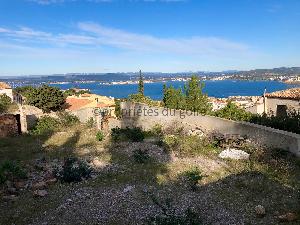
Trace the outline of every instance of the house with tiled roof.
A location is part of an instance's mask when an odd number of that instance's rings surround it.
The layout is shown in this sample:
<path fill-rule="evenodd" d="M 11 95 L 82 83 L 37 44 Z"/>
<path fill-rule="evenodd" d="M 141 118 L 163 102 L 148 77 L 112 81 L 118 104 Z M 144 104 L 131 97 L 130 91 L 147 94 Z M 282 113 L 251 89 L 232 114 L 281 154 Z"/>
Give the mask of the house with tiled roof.
<path fill-rule="evenodd" d="M 290 88 L 292 89 L 283 90 L 265 94 L 265 105 L 266 113 L 278 116 L 286 115 L 288 111 L 293 109 L 299 111 L 300 109 L 300 88 Z"/>
<path fill-rule="evenodd" d="M 13 100 L 13 92 L 11 86 L 4 82 L 0 82 L 0 95 L 1 95 L 5 94 Z"/>

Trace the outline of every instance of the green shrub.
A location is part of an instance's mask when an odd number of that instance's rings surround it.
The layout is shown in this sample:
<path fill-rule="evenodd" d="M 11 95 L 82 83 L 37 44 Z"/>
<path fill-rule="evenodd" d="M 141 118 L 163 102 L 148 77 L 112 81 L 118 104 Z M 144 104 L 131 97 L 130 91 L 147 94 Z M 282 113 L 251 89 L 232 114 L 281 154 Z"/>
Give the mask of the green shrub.
<path fill-rule="evenodd" d="M 148 195 L 153 202 L 155 204 L 159 207 L 162 212 L 162 214 L 151 217 L 147 219 L 147 224 L 152 225 L 201 225 L 203 224 L 201 219 L 197 213 L 192 209 L 190 207 L 185 210 L 182 214 L 178 214 L 174 208 L 173 205 L 173 200 L 169 198 L 168 198 L 164 201 L 163 202 L 158 200 L 153 194 Z"/>
<path fill-rule="evenodd" d="M 78 117 L 67 112 L 63 111 L 58 113 L 57 113 L 59 120 L 60 125 L 65 127 L 69 127 L 77 124 L 80 122 Z"/>
<path fill-rule="evenodd" d="M 253 115 L 251 119 L 250 118 L 250 122 L 278 129 L 300 134 L 300 112 L 295 110 L 291 110 L 284 116 L 273 116 L 275 115 L 267 116 L 266 114 L 260 115 Z"/>
<path fill-rule="evenodd" d="M 143 141 L 145 137 L 145 133 L 140 129 L 142 128 L 128 128 L 122 129 L 118 127 L 111 129 L 111 137 L 113 141 L 125 141 L 129 140 L 135 142 L 139 142 Z"/>
<path fill-rule="evenodd" d="M 151 99 L 151 98 L 140 93 L 136 93 L 138 94 L 132 94 L 128 96 L 127 100 L 131 102 L 139 103 L 143 103 L 148 105 L 151 106 L 160 106 L 160 102 L 159 101 L 155 101 Z"/>
<path fill-rule="evenodd" d="M 65 158 L 64 164 L 61 171 L 56 172 L 56 175 L 61 181 L 69 183 L 74 182 L 79 182 L 83 179 L 89 178 L 92 171 L 91 167 L 84 161 L 81 160 L 75 157 Z"/>
<path fill-rule="evenodd" d="M 196 156 L 200 154 L 204 154 L 209 155 L 215 153 L 217 150 L 217 148 L 211 144 L 209 140 L 205 138 L 201 138 L 197 136 L 187 136 L 171 135 L 167 135 L 163 137 L 162 142 L 162 148 L 163 146 L 166 151 L 172 151 L 176 153 L 177 155 L 185 157 L 186 156 Z"/>
<path fill-rule="evenodd" d="M 135 162 L 140 163 L 147 163 L 150 159 L 150 157 L 147 150 L 145 150 L 137 149 L 133 151 L 133 157 L 135 161 Z"/>
<path fill-rule="evenodd" d="M 188 184 L 188 186 L 190 186 L 192 190 L 196 190 L 198 182 L 204 177 L 201 173 L 201 172 L 198 167 L 194 167 L 184 172 L 182 175 L 184 177 Z"/>
<path fill-rule="evenodd" d="M 104 139 L 104 135 L 103 132 L 99 131 L 98 131 L 96 135 L 96 139 L 99 141 L 102 141 Z"/>
<path fill-rule="evenodd" d="M 9 97 L 5 94 L 1 94 L 0 97 L 0 113 L 8 112 L 7 111 L 8 109 L 12 103 L 11 98 Z"/>
<path fill-rule="evenodd" d="M 4 161 L 0 166 L 0 183 L 3 183 L 8 180 L 14 181 L 13 180 L 23 179 L 26 178 L 26 173 L 22 167 L 17 163 L 12 161 Z"/>
<path fill-rule="evenodd" d="M 250 121 L 252 116 L 254 116 L 249 112 L 248 112 L 231 102 L 227 102 L 229 103 L 223 108 L 213 113 L 213 115 L 219 117 L 231 120 L 240 121 Z"/>
<path fill-rule="evenodd" d="M 43 134 L 50 133 L 58 129 L 59 129 L 60 125 L 59 119 L 48 116 L 42 116 L 38 121 L 35 127 L 32 132 L 34 134 L 39 134 L 37 135 Z"/>
<path fill-rule="evenodd" d="M 65 97 L 63 93 L 59 88 L 47 86 L 48 85 L 43 85 L 43 86 L 36 88 L 34 88 L 27 94 L 26 99 L 27 104 L 32 105 L 43 110 L 43 112 L 58 111 L 62 109 L 64 104 L 65 104 Z"/>
<path fill-rule="evenodd" d="M 86 125 L 88 128 L 92 128 L 96 126 L 96 123 L 93 117 L 91 117 L 87 120 Z"/>

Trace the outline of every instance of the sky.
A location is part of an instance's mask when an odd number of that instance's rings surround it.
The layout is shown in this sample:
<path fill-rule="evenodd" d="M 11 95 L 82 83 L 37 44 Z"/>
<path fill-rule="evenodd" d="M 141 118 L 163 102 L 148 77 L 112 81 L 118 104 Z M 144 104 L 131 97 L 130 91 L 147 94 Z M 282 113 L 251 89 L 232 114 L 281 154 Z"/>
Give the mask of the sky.
<path fill-rule="evenodd" d="M 77 73 L 135 72 L 139 70 L 152 72 L 222 71 L 227 70 L 246 70 L 258 68 L 266 68 L 300 66 L 300 0 L 295 0 L 0 0 L 0 76 L 21 75 L 33 75 Z"/>

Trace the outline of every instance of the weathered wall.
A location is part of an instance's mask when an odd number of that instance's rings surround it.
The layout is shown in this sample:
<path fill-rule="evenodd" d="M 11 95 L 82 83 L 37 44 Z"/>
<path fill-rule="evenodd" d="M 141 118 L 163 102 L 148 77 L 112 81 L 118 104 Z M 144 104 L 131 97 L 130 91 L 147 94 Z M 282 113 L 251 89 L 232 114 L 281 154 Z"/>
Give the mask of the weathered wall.
<path fill-rule="evenodd" d="M 15 116 L 16 115 L 8 114 L 2 114 L 4 115 L 0 115 L 0 137 L 4 137 L 16 135 L 18 134 L 18 125 L 17 120 Z"/>
<path fill-rule="evenodd" d="M 9 97 L 10 97 L 13 102 L 13 94 L 12 89 L 0 89 L 0 95 L 5 94 Z"/>
<path fill-rule="evenodd" d="M 277 98 L 267 98 L 266 103 L 267 101 L 267 112 L 275 115 L 277 110 L 277 106 L 280 105 L 285 105 L 289 108 L 288 109 L 294 108 L 292 109 L 300 110 L 300 101 L 298 100 L 279 99 Z"/>
<path fill-rule="evenodd" d="M 152 107 L 142 104 L 124 102 L 121 103 L 121 107 L 123 118 L 121 122 L 121 127 L 132 126 L 138 126 L 148 130 L 156 124 L 160 124 L 164 126 L 168 126 L 175 122 L 182 124 L 186 128 L 190 129 L 198 127 L 205 132 L 217 131 L 224 134 L 236 134 L 245 135 L 258 145 L 274 148 L 279 148 L 288 150 L 299 156 L 300 156 L 300 135 L 263 126 L 245 122 L 238 122 L 210 116 L 196 115 L 198 114 L 187 111 L 174 110 Z"/>

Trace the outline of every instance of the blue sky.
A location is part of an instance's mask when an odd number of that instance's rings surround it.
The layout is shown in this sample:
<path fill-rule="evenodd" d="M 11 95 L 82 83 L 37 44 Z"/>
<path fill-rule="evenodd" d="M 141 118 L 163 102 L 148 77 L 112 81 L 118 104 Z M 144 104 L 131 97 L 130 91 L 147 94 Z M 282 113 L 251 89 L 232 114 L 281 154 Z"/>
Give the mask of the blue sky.
<path fill-rule="evenodd" d="M 0 0 L 0 75 L 46 74 L 80 72 L 121 72 L 142 70 L 147 71 L 177 72 L 182 71 L 216 71 L 236 69 L 270 68 L 285 66 L 300 66 L 300 0 L 295 0 Z"/>

